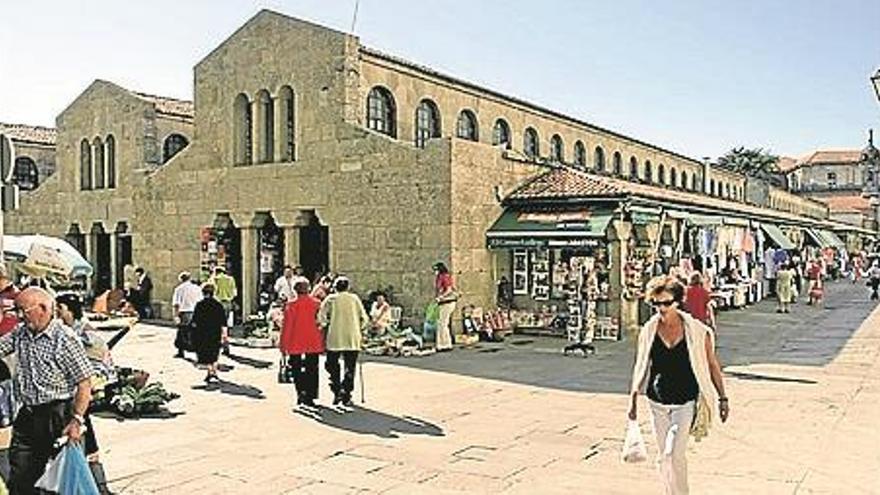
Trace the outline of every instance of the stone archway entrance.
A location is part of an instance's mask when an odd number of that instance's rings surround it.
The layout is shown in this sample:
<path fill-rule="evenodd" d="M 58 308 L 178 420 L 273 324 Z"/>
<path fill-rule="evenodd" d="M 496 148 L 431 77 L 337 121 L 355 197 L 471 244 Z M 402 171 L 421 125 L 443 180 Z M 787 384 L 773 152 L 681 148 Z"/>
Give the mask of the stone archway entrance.
<path fill-rule="evenodd" d="M 223 266 L 228 274 L 235 280 L 238 294 L 234 300 L 235 309 L 234 313 L 236 322 L 241 321 L 242 293 L 242 235 L 241 230 L 233 221 L 228 212 L 217 213 L 211 226 L 201 229 L 200 278 L 202 282 L 207 281 L 216 266 Z"/>
<path fill-rule="evenodd" d="M 314 210 L 303 211 L 297 223 L 300 225 L 299 232 L 299 262 L 306 277 L 313 281 L 317 275 L 326 274 L 329 270 L 329 230 L 327 226 L 323 225 Z"/>
<path fill-rule="evenodd" d="M 96 296 L 111 288 L 112 284 L 112 269 L 111 246 L 110 234 L 105 231 L 103 225 L 99 221 L 93 224 L 90 233 L 90 242 L 91 246 L 90 258 L 93 265 L 92 286 L 93 292 Z"/>
<path fill-rule="evenodd" d="M 285 262 L 284 230 L 278 226 L 272 214 L 268 212 L 256 212 L 253 223 L 256 230 L 256 278 L 257 310 L 267 312 L 274 297 L 274 282 L 281 276 Z"/>
<path fill-rule="evenodd" d="M 114 233 L 115 237 L 115 287 L 120 288 L 124 287 L 125 272 L 124 267 L 133 264 L 132 239 L 131 235 L 128 231 L 128 226 L 126 222 L 122 221 L 117 223 Z"/>

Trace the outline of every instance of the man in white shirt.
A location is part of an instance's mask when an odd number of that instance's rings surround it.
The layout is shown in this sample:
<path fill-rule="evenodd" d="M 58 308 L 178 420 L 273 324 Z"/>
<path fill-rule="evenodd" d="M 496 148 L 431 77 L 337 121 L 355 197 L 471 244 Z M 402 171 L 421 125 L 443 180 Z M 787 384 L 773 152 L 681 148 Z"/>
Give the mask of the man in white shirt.
<path fill-rule="evenodd" d="M 293 268 L 289 265 L 285 265 L 283 273 L 276 281 L 274 285 L 274 290 L 276 295 L 276 299 L 286 302 L 294 300 L 296 298 L 296 294 L 293 288 L 296 282 Z"/>
<path fill-rule="evenodd" d="M 192 332 L 191 327 L 193 312 L 196 305 L 202 298 L 202 292 L 199 286 L 191 280 L 191 274 L 185 271 L 180 273 L 178 278 L 180 282 L 178 286 L 174 289 L 172 303 L 175 319 L 178 329 L 174 344 L 177 349 L 177 353 L 175 357 L 183 358 L 186 350 L 193 351 Z"/>

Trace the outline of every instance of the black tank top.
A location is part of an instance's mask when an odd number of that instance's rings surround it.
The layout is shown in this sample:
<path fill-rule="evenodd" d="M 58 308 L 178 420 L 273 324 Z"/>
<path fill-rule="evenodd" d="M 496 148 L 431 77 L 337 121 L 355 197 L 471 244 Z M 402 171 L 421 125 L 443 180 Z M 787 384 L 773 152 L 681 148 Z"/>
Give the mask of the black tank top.
<path fill-rule="evenodd" d="M 654 340 L 650 353 L 651 363 L 647 394 L 648 398 L 658 403 L 670 405 L 680 405 L 697 398 L 699 387 L 691 366 L 686 339 L 682 338 L 674 347 L 668 348 L 658 333 Z"/>

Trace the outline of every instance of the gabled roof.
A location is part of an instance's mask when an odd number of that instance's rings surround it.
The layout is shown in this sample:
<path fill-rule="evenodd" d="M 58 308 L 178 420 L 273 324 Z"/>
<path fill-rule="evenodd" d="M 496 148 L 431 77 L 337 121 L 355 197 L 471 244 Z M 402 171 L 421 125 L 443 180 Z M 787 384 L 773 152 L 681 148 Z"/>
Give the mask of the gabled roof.
<path fill-rule="evenodd" d="M 816 164 L 847 164 L 859 162 L 861 155 L 861 150 L 817 150 L 801 161 L 801 165 L 808 166 Z"/>
<path fill-rule="evenodd" d="M 190 119 L 194 119 L 194 105 L 192 101 L 181 100 L 172 98 L 131 91 L 134 95 L 155 105 L 157 113 L 172 116 L 180 117 Z"/>
<path fill-rule="evenodd" d="M 783 172 L 787 172 L 796 168 L 799 164 L 799 159 L 791 157 L 780 156 L 777 164 L 780 171 Z"/>
<path fill-rule="evenodd" d="M 57 135 L 56 129 L 46 127 L 21 124 L 14 124 L 0 123 L 0 133 L 6 134 L 15 142 L 20 142 L 44 145 L 55 146 Z"/>
<path fill-rule="evenodd" d="M 609 201 L 630 198 L 680 205 L 691 209 L 712 210 L 717 213 L 742 217 L 773 219 L 781 222 L 798 223 L 819 223 L 819 220 L 771 209 L 709 196 L 699 193 L 659 187 L 591 173 L 567 167 L 555 168 L 528 180 L 508 195 L 503 202 L 508 205 L 513 204 L 551 202 L 574 203 L 601 200 Z"/>

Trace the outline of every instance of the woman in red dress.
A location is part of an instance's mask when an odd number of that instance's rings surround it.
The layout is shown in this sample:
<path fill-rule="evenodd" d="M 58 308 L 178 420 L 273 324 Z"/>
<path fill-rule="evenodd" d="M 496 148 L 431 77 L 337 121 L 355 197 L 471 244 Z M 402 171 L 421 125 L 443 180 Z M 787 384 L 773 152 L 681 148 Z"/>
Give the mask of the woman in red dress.
<path fill-rule="evenodd" d="M 294 290 L 297 296 L 295 300 L 286 304 L 284 311 L 284 318 L 282 331 L 280 339 L 280 349 L 283 355 L 288 356 L 288 364 L 293 371 L 293 375 L 297 396 L 297 406 L 310 408 L 315 407 L 314 401 L 318 398 L 318 367 L 319 355 L 324 352 L 324 337 L 317 324 L 317 314 L 320 308 L 320 301 L 309 294 L 309 285 L 307 281 L 301 280 L 294 284 Z"/>
<path fill-rule="evenodd" d="M 712 328 L 715 328 L 715 322 L 713 305 L 710 292 L 704 286 L 702 282 L 702 277 L 700 273 L 692 273 L 690 280 L 690 284 L 686 291 L 684 309 L 696 319 Z"/>

